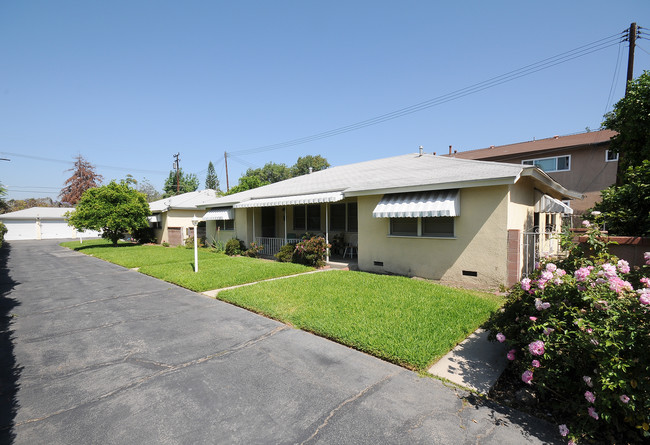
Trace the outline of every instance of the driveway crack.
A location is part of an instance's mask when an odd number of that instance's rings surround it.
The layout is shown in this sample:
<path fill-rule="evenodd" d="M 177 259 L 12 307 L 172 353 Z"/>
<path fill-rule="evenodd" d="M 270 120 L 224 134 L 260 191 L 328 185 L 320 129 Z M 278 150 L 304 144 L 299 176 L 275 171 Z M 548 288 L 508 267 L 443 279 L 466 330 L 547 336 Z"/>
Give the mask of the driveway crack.
<path fill-rule="evenodd" d="M 317 436 L 322 429 L 326 428 L 332 418 L 344 407 L 349 404 L 358 400 L 363 397 L 371 391 L 385 382 L 403 371 L 398 371 L 388 375 L 359 392 L 355 395 L 345 400 L 332 410 L 320 425 L 316 429 L 309 438 L 300 443 L 303 445 L 309 442 Z"/>
<path fill-rule="evenodd" d="M 140 386 L 155 378 L 164 376 L 188 367 L 200 364 L 210 360 L 228 355 L 250 347 L 275 335 L 280 332 L 289 328 L 286 326 L 280 326 L 255 338 L 242 343 L 229 349 L 175 365 L 167 365 L 139 359 L 131 358 L 130 354 L 118 362 L 133 361 L 138 361 L 164 367 L 167 368 L 146 376 L 145 376 L 87 401 L 68 408 L 61 409 L 41 417 L 22 421 L 15 424 L 16 427 L 41 421 L 62 414 L 100 402 L 130 389 Z"/>

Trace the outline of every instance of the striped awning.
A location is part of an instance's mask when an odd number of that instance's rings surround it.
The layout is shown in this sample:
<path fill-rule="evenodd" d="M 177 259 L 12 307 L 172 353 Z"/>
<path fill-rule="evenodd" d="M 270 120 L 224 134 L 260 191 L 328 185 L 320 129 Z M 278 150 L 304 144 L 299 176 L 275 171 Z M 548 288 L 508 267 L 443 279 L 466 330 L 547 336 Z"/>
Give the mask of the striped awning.
<path fill-rule="evenodd" d="M 217 208 L 208 210 L 203 216 L 202 220 L 206 221 L 211 220 L 219 221 L 226 220 L 234 220 L 234 211 L 232 207 L 227 207 L 225 208 Z"/>
<path fill-rule="evenodd" d="M 569 214 L 573 214 L 573 210 L 567 205 L 561 201 L 550 196 L 545 194 L 540 193 L 535 203 L 534 207 L 534 211 L 540 213 L 550 213 Z"/>
<path fill-rule="evenodd" d="M 329 192 L 327 193 L 323 193 L 299 195 L 276 197 L 271 198 L 253 199 L 233 205 L 236 208 L 245 208 L 268 207 L 276 206 L 297 205 L 307 204 L 326 203 L 341 201 L 344 197 L 342 192 Z"/>
<path fill-rule="evenodd" d="M 425 217 L 459 216 L 460 212 L 459 189 L 449 190 L 416 192 L 393 194 L 385 194 L 373 212 L 373 217 L 380 218 L 400 217 L 404 218 Z"/>
<path fill-rule="evenodd" d="M 159 222 L 163 221 L 160 214 L 155 214 L 151 216 L 148 216 L 148 221 L 152 223 Z"/>

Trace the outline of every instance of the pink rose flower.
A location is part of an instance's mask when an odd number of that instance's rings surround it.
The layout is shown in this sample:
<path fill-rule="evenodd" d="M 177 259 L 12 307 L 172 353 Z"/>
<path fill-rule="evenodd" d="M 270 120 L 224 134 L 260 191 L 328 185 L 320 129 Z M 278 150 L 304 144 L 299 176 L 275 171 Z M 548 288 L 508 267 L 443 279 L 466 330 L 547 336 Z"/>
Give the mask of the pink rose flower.
<path fill-rule="evenodd" d="M 588 220 L 583 220 L 582 223 L 583 226 L 587 228 L 588 228 L 592 225 L 591 224 Z"/>
<path fill-rule="evenodd" d="M 569 430 L 566 425 L 567 424 L 561 424 L 563 425 L 559 425 L 559 431 L 560 435 L 564 437 L 568 435 L 569 431 Z"/>
<path fill-rule="evenodd" d="M 528 291 L 529 289 L 530 291 L 531 280 L 529 278 L 525 278 L 520 281 L 521 286 L 522 290 Z"/>
<path fill-rule="evenodd" d="M 619 271 L 620 272 L 626 274 L 630 272 L 630 270 L 629 263 L 625 260 L 622 259 L 617 262 L 617 267 Z"/>
<path fill-rule="evenodd" d="M 531 354 L 534 355 L 539 356 L 543 355 L 545 351 L 544 346 L 545 346 L 543 341 L 539 340 L 534 342 L 530 343 L 528 347 Z"/>
<path fill-rule="evenodd" d="M 514 348 L 507 353 L 507 356 L 508 360 L 512 361 L 516 360 L 515 359 L 516 350 Z"/>
<path fill-rule="evenodd" d="M 588 410 L 589 415 L 593 418 L 597 420 L 599 419 L 598 413 L 595 411 L 594 407 L 589 407 Z"/>
<path fill-rule="evenodd" d="M 533 372 L 529 370 L 526 370 L 522 375 L 522 381 L 528 384 L 531 384 L 533 377 Z"/>
<path fill-rule="evenodd" d="M 532 361 L 532 366 L 536 368 L 539 368 L 541 365 L 539 361 L 535 359 L 533 360 Z"/>
<path fill-rule="evenodd" d="M 583 379 L 585 383 L 586 383 L 589 388 L 593 387 L 593 385 L 592 380 L 590 376 L 583 376 Z"/>
<path fill-rule="evenodd" d="M 544 335 L 549 336 L 553 331 L 554 333 L 554 329 L 552 328 L 545 328 L 544 333 L 543 331 Z"/>
<path fill-rule="evenodd" d="M 534 322 L 537 320 L 537 317 L 531 316 L 530 315 L 529 319 Z"/>
<path fill-rule="evenodd" d="M 506 339 L 505 335 L 501 333 L 499 333 L 496 335 L 496 339 L 501 343 L 503 343 Z"/>
<path fill-rule="evenodd" d="M 645 252 L 644 255 L 644 257 L 646 265 L 650 265 L 650 252 Z"/>
<path fill-rule="evenodd" d="M 556 265 L 552 263 L 548 263 L 546 266 L 546 270 L 552 273 L 556 271 L 557 270 L 557 266 Z"/>
<path fill-rule="evenodd" d="M 627 404 L 629 402 L 630 398 L 626 395 L 621 395 L 620 398 L 621 402 Z"/>
<path fill-rule="evenodd" d="M 594 394 L 592 392 L 588 391 L 586 391 L 584 395 L 586 400 L 591 403 L 594 403 L 596 399 Z"/>

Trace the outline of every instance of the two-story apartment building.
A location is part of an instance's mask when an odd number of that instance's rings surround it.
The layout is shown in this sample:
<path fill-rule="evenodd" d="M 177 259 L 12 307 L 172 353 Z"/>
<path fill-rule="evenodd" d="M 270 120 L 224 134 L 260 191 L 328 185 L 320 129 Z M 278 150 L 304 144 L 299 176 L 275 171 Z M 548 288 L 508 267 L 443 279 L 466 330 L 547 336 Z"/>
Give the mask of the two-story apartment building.
<path fill-rule="evenodd" d="M 487 148 L 451 153 L 449 155 L 458 158 L 512 163 L 538 166 L 552 178 L 566 188 L 583 194 L 583 198 L 565 202 L 578 214 L 583 213 L 600 200 L 600 191 L 610 186 L 616 182 L 618 155 L 609 151 L 610 138 L 617 133 L 610 130 L 600 130 L 565 136 L 560 136 L 500 146 L 491 146 Z"/>

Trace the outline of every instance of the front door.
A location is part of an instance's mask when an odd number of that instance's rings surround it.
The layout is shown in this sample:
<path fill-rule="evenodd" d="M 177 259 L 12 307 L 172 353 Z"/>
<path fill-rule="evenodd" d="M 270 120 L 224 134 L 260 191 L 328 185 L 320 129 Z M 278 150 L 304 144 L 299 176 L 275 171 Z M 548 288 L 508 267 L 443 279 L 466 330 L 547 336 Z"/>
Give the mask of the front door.
<path fill-rule="evenodd" d="M 262 237 L 275 237 L 276 235 L 275 225 L 276 221 L 275 216 L 275 207 L 262 207 L 261 211 L 262 215 Z"/>

